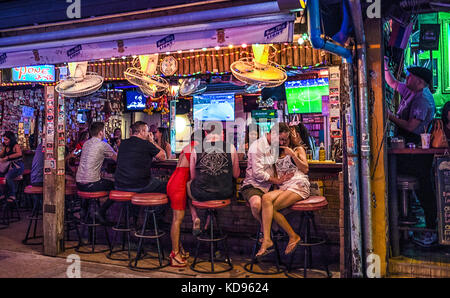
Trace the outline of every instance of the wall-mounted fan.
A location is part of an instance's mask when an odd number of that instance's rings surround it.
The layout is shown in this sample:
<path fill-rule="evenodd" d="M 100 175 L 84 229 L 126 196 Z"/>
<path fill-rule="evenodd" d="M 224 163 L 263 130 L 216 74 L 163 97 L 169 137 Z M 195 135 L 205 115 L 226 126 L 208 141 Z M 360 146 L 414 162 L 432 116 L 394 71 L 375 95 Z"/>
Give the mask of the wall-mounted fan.
<path fill-rule="evenodd" d="M 256 44 L 252 46 L 254 58 L 246 57 L 234 62 L 230 66 L 233 75 L 240 81 L 250 85 L 255 85 L 259 87 L 272 88 L 281 85 L 287 78 L 286 71 L 279 65 L 269 60 L 269 51 L 272 45 L 266 44 Z"/>
<path fill-rule="evenodd" d="M 154 96 L 156 92 L 166 92 L 170 87 L 168 82 L 164 78 L 155 75 L 158 59 L 158 54 L 151 55 L 141 55 L 133 61 L 133 67 L 128 68 L 124 73 L 125 78 L 131 83 L 138 86 L 145 95 L 150 96 Z M 141 66 L 138 69 L 138 63 Z"/>
<path fill-rule="evenodd" d="M 185 79 L 181 84 L 179 90 L 179 94 L 182 96 L 194 95 L 202 93 L 206 91 L 207 85 L 202 83 L 202 82 L 200 78 L 190 77 L 192 78 Z"/>
<path fill-rule="evenodd" d="M 62 80 L 55 86 L 55 90 L 61 95 L 68 97 L 80 97 L 89 95 L 100 89 L 103 83 L 104 79 L 103 77 L 91 72 L 86 72 L 87 68 L 88 62 L 77 62 L 75 63 L 68 63 L 70 76 L 66 79 Z"/>

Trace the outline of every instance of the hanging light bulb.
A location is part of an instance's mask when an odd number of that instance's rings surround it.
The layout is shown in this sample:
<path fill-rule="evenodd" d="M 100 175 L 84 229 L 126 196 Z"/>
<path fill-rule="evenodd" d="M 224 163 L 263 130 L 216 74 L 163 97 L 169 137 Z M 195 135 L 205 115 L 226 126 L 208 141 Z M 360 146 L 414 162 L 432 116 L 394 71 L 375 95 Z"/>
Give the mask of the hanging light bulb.
<path fill-rule="evenodd" d="M 303 45 L 305 41 L 303 38 L 304 37 L 299 37 L 297 42 L 298 42 L 299 45 Z"/>
<path fill-rule="evenodd" d="M 221 47 L 217 46 L 216 45 L 215 50 L 219 50 L 220 48 Z"/>

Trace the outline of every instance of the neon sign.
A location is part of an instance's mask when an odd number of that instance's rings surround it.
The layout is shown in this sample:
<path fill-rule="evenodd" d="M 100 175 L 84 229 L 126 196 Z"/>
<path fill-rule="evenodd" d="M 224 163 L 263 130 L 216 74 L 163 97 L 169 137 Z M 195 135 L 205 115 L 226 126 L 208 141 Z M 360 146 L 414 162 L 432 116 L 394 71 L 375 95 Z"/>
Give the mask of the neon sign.
<path fill-rule="evenodd" d="M 12 80 L 15 82 L 55 82 L 55 65 L 40 65 L 38 66 L 32 66 L 20 67 L 12 68 Z"/>

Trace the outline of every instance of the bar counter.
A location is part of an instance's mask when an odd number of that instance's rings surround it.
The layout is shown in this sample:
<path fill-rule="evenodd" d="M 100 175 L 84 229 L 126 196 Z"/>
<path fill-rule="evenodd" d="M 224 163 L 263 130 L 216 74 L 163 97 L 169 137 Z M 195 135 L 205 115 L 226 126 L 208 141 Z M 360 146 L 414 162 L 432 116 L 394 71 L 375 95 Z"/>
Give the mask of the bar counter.
<path fill-rule="evenodd" d="M 308 175 L 310 181 L 320 181 L 320 190 L 326 198 L 328 202 L 327 208 L 316 213 L 316 223 L 319 231 L 326 233 L 331 244 L 339 244 L 343 235 L 340 234 L 340 223 L 341 225 L 340 214 L 343 214 L 343 186 L 339 176 L 342 171 L 342 163 L 311 161 L 309 164 L 309 171 Z M 234 197 L 229 208 L 219 210 L 222 228 L 228 233 L 246 235 L 252 234 L 257 231 L 258 227 L 257 221 L 252 217 L 251 212 L 245 201 L 241 201 L 239 197 Z M 166 180 L 175 169 L 178 161 L 177 159 L 171 159 L 169 160 L 152 162 L 152 173 L 156 176 L 163 176 Z M 240 177 L 237 181 L 237 190 L 245 175 L 247 164 L 246 159 L 239 162 L 241 173 Z M 298 219 L 288 214 L 287 218 L 293 226 L 298 227 Z M 183 221 L 182 228 L 189 230 L 192 226 L 190 219 Z M 189 208 L 186 211 L 186 218 L 190 217 Z"/>
<path fill-rule="evenodd" d="M 326 175 L 333 174 L 337 174 L 342 171 L 342 163 L 329 162 L 309 161 L 309 175 L 316 177 L 317 175 L 326 174 Z M 162 161 L 156 161 L 152 162 L 152 167 L 156 169 L 165 169 L 174 170 L 178 162 L 178 159 L 169 159 Z M 241 171 L 241 176 L 245 178 L 245 171 L 247 167 L 247 161 L 242 159 L 239 163 Z"/>
<path fill-rule="evenodd" d="M 413 155 L 418 154 L 422 155 L 424 154 L 435 155 L 439 155 L 448 154 L 449 150 L 448 148 L 431 148 L 427 149 L 417 148 L 388 148 L 389 172 L 389 198 L 388 200 L 390 216 L 390 229 L 392 252 L 392 256 L 396 257 L 400 255 L 400 235 L 398 222 L 399 216 L 398 204 L 397 181 L 397 155 L 402 155 L 409 154 Z"/>

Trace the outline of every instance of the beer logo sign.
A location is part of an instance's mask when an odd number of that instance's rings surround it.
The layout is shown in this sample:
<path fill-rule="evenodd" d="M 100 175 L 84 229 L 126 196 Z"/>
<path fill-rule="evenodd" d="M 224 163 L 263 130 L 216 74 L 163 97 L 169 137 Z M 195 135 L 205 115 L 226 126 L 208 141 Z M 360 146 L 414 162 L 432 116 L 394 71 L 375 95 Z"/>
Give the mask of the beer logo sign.
<path fill-rule="evenodd" d="M 166 49 L 174 44 L 175 38 L 174 34 L 171 34 L 157 41 L 157 48 L 160 50 Z"/>
<path fill-rule="evenodd" d="M 264 35 L 264 36 L 266 40 L 270 40 L 276 37 L 277 36 L 282 34 L 284 30 L 287 26 L 287 22 L 285 22 L 281 24 L 267 30 L 265 30 Z"/>
<path fill-rule="evenodd" d="M 78 45 L 73 48 L 72 48 L 67 51 L 67 55 L 70 59 L 74 58 L 74 57 L 79 55 L 81 53 L 82 47 L 81 45 Z"/>

